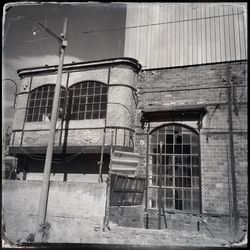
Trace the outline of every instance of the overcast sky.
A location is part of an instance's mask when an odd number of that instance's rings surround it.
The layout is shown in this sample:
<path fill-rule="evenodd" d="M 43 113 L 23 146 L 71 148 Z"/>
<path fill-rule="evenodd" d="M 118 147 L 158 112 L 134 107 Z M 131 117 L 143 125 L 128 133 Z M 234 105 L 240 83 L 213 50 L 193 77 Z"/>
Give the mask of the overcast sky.
<path fill-rule="evenodd" d="M 126 27 L 126 6 L 122 4 L 95 3 L 63 4 L 56 3 L 56 4 L 47 3 L 43 4 L 23 4 L 11 6 L 5 6 L 5 12 L 3 15 L 3 66 L 3 79 L 9 78 L 15 80 L 19 86 L 20 81 L 16 71 L 21 68 L 49 65 L 53 65 L 58 63 L 58 42 L 41 28 L 35 37 L 32 33 L 32 28 L 39 22 L 46 26 L 56 34 L 60 35 L 62 31 L 65 17 L 68 17 L 68 45 L 65 55 L 65 63 L 94 60 L 123 56 L 124 50 L 124 40 L 125 34 L 124 30 L 111 31 L 107 32 L 96 32 L 87 34 L 83 34 L 84 31 L 92 31 Z M 14 84 L 9 81 L 4 81 L 2 89 L 3 91 L 3 98 L 4 124 L 3 128 L 12 124 L 13 116 L 14 112 L 12 107 L 14 98 L 15 89 Z"/>

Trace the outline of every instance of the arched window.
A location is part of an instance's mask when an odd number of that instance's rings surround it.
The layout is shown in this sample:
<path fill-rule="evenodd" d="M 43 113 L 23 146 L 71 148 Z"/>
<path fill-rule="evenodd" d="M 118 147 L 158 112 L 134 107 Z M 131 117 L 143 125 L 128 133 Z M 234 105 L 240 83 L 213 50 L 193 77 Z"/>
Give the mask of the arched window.
<path fill-rule="evenodd" d="M 29 122 L 37 122 L 46 120 L 50 120 L 51 116 L 52 108 L 53 104 L 54 92 L 55 85 L 44 85 L 42 86 L 37 88 L 30 92 L 30 94 L 27 109 L 26 121 Z M 65 88 L 61 88 L 61 92 L 60 107 L 64 107 L 65 105 Z"/>
<path fill-rule="evenodd" d="M 150 157 L 150 174 L 149 197 L 149 205 L 153 208 L 157 208 L 157 200 L 158 194 L 160 177 L 159 179 L 160 161 L 160 142 L 162 142 L 162 150 L 161 185 L 163 190 L 162 193 L 162 201 L 166 210 L 181 211 L 196 213 L 199 213 L 200 209 L 200 181 L 199 150 L 199 135 L 194 131 L 185 126 L 177 124 L 172 124 L 160 128 L 152 132 L 151 136 Z"/>
<path fill-rule="evenodd" d="M 98 119 L 106 118 L 107 100 L 107 86 L 102 83 L 94 81 L 85 81 L 76 84 L 70 87 L 69 96 L 69 103 L 71 107 L 70 118 L 72 120 Z"/>

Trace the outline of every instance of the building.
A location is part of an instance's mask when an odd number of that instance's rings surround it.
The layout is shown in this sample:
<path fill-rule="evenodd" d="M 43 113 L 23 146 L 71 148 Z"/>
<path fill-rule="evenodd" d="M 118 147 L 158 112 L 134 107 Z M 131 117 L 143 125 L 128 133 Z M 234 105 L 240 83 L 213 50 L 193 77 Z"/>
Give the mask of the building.
<path fill-rule="evenodd" d="M 100 167 L 104 176 L 108 175 L 110 159 L 110 148 L 121 151 L 139 153 L 140 158 L 135 175 L 147 179 L 143 206 L 130 206 L 110 207 L 110 219 L 122 225 L 152 228 L 159 226 L 158 214 L 159 208 L 164 209 L 168 227 L 189 230 L 203 230 L 214 235 L 220 235 L 228 237 L 235 221 L 239 221 L 240 231 L 246 230 L 248 209 L 247 200 L 247 82 L 247 64 L 243 12 L 236 8 L 229 7 L 211 8 L 202 5 L 201 9 L 189 8 L 189 21 L 185 20 L 186 14 L 167 19 L 171 23 L 178 25 L 179 34 L 189 34 L 184 40 L 179 36 L 165 47 L 163 42 L 154 55 L 153 48 L 166 38 L 162 35 L 177 29 L 173 26 L 163 26 L 166 32 L 152 26 L 143 27 L 137 33 L 127 32 L 125 47 L 125 57 L 64 65 L 60 104 L 52 168 L 51 180 L 79 182 L 97 181 Z M 23 174 L 23 179 L 30 180 L 41 179 L 43 170 L 55 79 L 57 70 L 56 65 L 18 70 L 18 73 L 23 82 L 19 92 L 10 148 L 10 152 L 18 157 L 18 168 Z M 155 12 L 151 11 L 151 21 L 165 21 L 164 14 L 168 9 L 157 6 Z M 149 11 L 149 6 L 143 7 L 138 5 L 136 20 L 127 26 L 140 23 Z M 182 43 L 188 40 L 190 34 L 193 40 L 187 51 Z M 149 39 L 143 39 L 143 29 L 147 29 Z M 186 23 L 195 37 L 185 27 Z M 180 45 L 170 50 L 174 43 Z M 164 215 L 160 224 L 164 227 Z M 130 13 L 128 9 L 128 23 Z"/>
<path fill-rule="evenodd" d="M 75 63 L 65 66 L 63 75 L 60 104 L 61 110 L 58 118 L 54 151 L 55 155 L 52 166 L 52 180 L 82 180 L 86 179 L 96 181 L 99 173 L 99 167 L 97 163 L 103 160 L 102 173 L 107 175 L 108 171 L 110 145 L 116 150 L 133 151 L 134 145 L 136 99 L 135 94 L 135 87 L 137 76 L 140 66 L 135 59 L 120 58 L 84 63 Z M 22 84 L 17 101 L 17 109 L 12 134 L 11 150 L 19 159 L 19 168 L 24 174 L 24 179 L 42 179 L 49 128 L 50 115 L 52 108 L 53 94 L 57 70 L 55 66 L 19 70 L 19 75 L 22 79 Z M 84 162 L 89 162 L 85 166 Z"/>

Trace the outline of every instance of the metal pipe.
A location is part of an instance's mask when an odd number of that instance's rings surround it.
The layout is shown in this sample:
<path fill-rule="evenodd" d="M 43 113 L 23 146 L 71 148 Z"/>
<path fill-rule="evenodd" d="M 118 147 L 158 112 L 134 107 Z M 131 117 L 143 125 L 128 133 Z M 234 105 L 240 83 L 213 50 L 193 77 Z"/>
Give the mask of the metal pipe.
<path fill-rule="evenodd" d="M 159 176 L 158 178 L 159 182 L 158 197 L 158 229 L 161 229 L 161 207 L 162 203 L 161 205 L 162 187 L 161 179 L 162 177 L 162 170 L 161 172 L 162 166 L 162 141 L 160 141 L 160 162 L 158 172 Z"/>
<path fill-rule="evenodd" d="M 106 138 L 106 134 L 107 118 L 107 109 L 106 111 L 105 123 L 104 127 L 103 136 L 103 141 L 101 151 L 101 157 L 99 163 L 98 161 L 99 167 L 99 173 L 98 182 L 103 182 L 102 175 L 103 159 L 104 150 Z M 108 98 L 109 90 L 110 74 L 111 69 L 109 67 L 108 74 L 108 82 L 107 99 L 107 105 L 108 103 Z M 108 107 L 107 108 L 108 110 Z"/>
<path fill-rule="evenodd" d="M 150 149 L 149 144 L 149 138 L 150 126 L 150 122 L 148 122 L 147 133 L 147 141 L 146 158 L 146 181 L 145 198 L 145 207 L 146 219 L 145 226 L 147 230 L 148 228 L 148 218 L 149 220 L 148 215 L 148 185 L 149 179 L 148 181 L 149 177 L 149 147 Z"/>
<path fill-rule="evenodd" d="M 55 90 L 53 102 L 52 115 L 50 125 L 50 130 L 48 139 L 48 143 L 45 162 L 44 169 L 43 179 L 38 213 L 36 231 L 35 238 L 35 242 L 41 242 L 45 240 L 44 238 L 45 234 L 44 229 L 48 200 L 49 187 L 50 181 L 51 167 L 53 152 L 55 134 L 57 118 L 58 113 L 59 99 L 61 84 L 63 65 L 65 50 L 67 43 L 65 39 L 66 35 L 67 27 L 67 17 L 64 23 L 63 34 L 64 34 L 62 43 L 61 44 L 58 71 Z"/>

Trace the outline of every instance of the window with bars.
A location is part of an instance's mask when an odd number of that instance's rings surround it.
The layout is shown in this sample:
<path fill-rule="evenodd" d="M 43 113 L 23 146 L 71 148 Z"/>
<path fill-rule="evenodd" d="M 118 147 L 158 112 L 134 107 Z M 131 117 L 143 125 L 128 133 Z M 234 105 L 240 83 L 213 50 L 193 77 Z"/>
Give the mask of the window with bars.
<path fill-rule="evenodd" d="M 55 85 L 49 84 L 51 85 L 44 85 L 38 88 L 37 88 L 30 92 L 27 110 L 26 121 L 29 122 L 37 122 L 45 120 L 50 120 L 52 111 L 53 102 Z M 62 87 L 61 90 L 60 106 L 62 109 L 65 105 L 65 88 Z"/>
<path fill-rule="evenodd" d="M 149 201 L 149 205 L 152 209 L 157 207 L 157 198 L 159 194 L 159 183 L 161 180 L 162 191 L 161 198 L 166 210 L 183 211 L 195 213 L 199 213 L 200 209 L 200 186 L 199 145 L 199 135 L 185 126 L 174 124 L 176 125 L 168 125 L 155 130 L 151 135 L 150 158 L 150 170 Z M 160 153 L 160 142 L 162 142 L 162 152 Z M 159 176 L 160 170 L 161 166 L 161 177 Z M 160 161 L 160 154 L 163 158 Z"/>
<path fill-rule="evenodd" d="M 105 118 L 106 114 L 107 104 L 107 86 L 102 83 L 94 81 L 87 81 L 78 83 L 70 87 L 70 94 L 72 98 L 71 105 L 71 119 L 74 120 L 97 119 Z"/>

